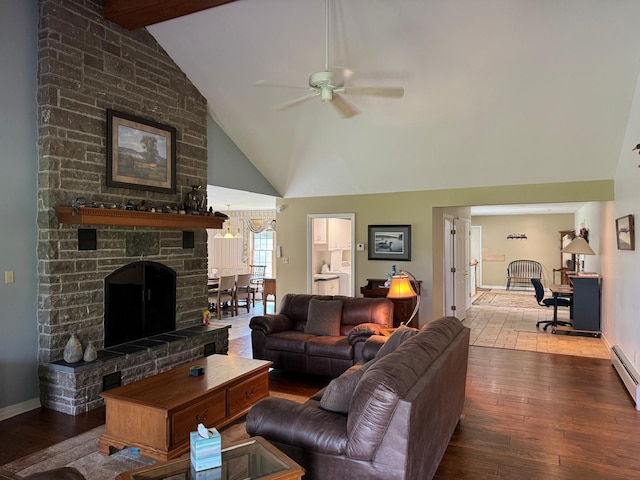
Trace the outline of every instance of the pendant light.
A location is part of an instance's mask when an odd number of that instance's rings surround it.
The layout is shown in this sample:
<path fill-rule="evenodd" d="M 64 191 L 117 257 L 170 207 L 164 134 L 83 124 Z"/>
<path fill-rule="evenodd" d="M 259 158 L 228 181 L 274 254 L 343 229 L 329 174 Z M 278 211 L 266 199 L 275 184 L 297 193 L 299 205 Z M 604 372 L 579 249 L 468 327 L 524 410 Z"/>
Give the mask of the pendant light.
<path fill-rule="evenodd" d="M 231 239 L 235 238 L 230 229 L 231 219 L 229 215 L 228 216 L 228 221 L 227 225 L 226 232 L 223 237 L 223 238 L 227 239 Z M 225 204 L 227 205 L 228 213 L 229 213 L 230 208 L 230 204 Z"/>

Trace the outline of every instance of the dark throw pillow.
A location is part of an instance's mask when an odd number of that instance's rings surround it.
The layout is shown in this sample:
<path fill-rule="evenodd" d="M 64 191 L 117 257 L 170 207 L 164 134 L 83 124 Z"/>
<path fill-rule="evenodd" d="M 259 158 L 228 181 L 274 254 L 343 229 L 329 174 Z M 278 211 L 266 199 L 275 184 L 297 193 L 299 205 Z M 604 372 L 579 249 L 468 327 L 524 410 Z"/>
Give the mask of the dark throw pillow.
<path fill-rule="evenodd" d="M 348 412 L 352 396 L 359 381 L 366 369 L 362 368 L 353 369 L 353 367 L 340 376 L 331 381 L 327 387 L 326 387 L 320 402 L 320 407 L 329 411 L 338 413 L 347 414 Z"/>
<path fill-rule="evenodd" d="M 306 324 L 304 330 L 305 333 L 329 336 L 339 336 L 342 313 L 343 300 L 326 300 L 310 299 Z"/>
<path fill-rule="evenodd" d="M 380 349 L 377 353 L 375 357 L 376 360 L 381 358 L 386 355 L 396 350 L 403 342 L 409 338 L 413 337 L 418 331 L 417 329 L 403 325 L 399 326 Z"/>

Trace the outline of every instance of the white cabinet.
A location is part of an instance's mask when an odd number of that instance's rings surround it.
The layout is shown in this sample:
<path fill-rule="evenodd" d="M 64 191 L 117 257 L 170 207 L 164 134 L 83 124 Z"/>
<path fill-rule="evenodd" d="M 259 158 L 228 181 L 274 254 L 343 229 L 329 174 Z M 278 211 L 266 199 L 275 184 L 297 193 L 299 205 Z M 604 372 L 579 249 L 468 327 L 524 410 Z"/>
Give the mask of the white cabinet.
<path fill-rule="evenodd" d="M 329 250 L 351 250 L 351 231 L 350 227 L 351 223 L 350 219 L 336 218 L 329 218 L 327 228 L 327 244 Z"/>
<path fill-rule="evenodd" d="M 327 218 L 313 218 L 313 244 L 327 244 Z"/>
<path fill-rule="evenodd" d="M 339 295 L 339 278 L 327 280 L 318 280 L 314 282 L 314 289 L 316 294 L 321 295 Z"/>

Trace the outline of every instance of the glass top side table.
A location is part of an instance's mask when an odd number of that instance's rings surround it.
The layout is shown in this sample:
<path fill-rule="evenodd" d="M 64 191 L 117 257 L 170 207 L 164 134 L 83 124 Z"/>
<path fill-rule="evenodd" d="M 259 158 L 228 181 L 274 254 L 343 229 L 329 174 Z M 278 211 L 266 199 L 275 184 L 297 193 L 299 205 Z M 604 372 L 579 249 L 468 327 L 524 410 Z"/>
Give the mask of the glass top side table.
<path fill-rule="evenodd" d="M 212 469 L 196 472 L 191 469 L 190 457 L 186 456 L 167 462 L 163 462 L 122 473 L 118 476 L 116 480 L 201 480 L 215 479 L 226 480 L 265 479 L 274 480 L 292 480 L 301 479 L 304 474 L 304 469 L 277 449 L 262 437 L 253 437 L 222 450 L 222 466 L 217 469 Z"/>

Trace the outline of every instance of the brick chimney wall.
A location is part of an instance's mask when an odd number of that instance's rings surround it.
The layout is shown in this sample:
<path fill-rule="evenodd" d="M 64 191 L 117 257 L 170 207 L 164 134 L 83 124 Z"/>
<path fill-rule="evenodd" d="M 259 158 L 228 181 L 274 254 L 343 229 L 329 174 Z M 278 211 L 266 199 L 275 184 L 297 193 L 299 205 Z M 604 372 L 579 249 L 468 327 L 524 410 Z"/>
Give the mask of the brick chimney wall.
<path fill-rule="evenodd" d="M 97 250 L 78 250 L 78 226 L 60 225 L 53 207 L 69 206 L 75 197 L 85 197 L 87 202 L 126 203 L 129 199 L 139 204 L 142 200 L 156 205 L 181 203 L 192 185 L 206 185 L 207 167 L 206 100 L 145 29 L 128 31 L 103 19 L 103 0 L 39 0 L 38 107 L 38 257 L 38 298 L 39 360 L 41 364 L 60 359 L 69 336 L 75 332 L 83 345 L 92 342 L 98 349 L 103 347 L 104 277 L 125 264 L 144 258 L 165 264 L 177 272 L 176 325 L 178 329 L 198 325 L 207 302 L 206 278 L 207 272 L 206 230 L 195 230 L 195 248 L 182 248 L 182 230 L 136 227 L 84 227 L 97 229 Z M 131 189 L 106 187 L 106 112 L 108 108 L 174 127 L 177 131 L 176 195 Z"/>

